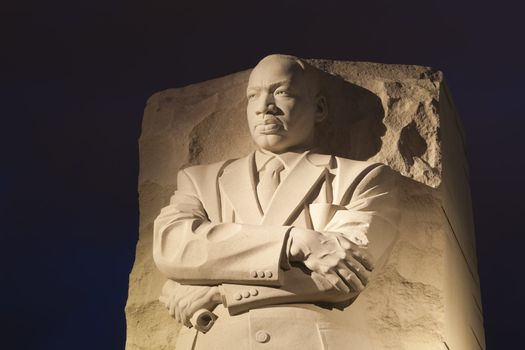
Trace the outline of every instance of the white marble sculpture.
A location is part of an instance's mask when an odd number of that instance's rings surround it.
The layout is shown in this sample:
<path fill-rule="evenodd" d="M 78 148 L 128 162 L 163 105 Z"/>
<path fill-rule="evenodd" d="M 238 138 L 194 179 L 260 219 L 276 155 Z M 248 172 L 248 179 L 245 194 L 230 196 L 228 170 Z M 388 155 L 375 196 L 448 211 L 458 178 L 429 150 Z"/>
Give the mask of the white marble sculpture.
<path fill-rule="evenodd" d="M 153 251 L 155 262 L 159 270 L 168 278 L 160 298 L 175 319 L 185 325 L 177 340 L 177 350 L 194 349 L 347 349 L 353 340 L 339 314 L 359 296 L 397 237 L 397 222 L 399 215 L 397 174 L 388 167 L 379 163 L 351 160 L 321 153 L 322 145 L 316 144 L 316 125 L 329 117 L 329 107 L 320 91 L 318 73 L 313 67 L 293 56 L 272 55 L 261 60 L 251 73 L 247 89 L 247 119 L 252 138 L 258 149 L 244 158 L 185 168 L 179 172 L 176 192 L 155 221 Z"/>

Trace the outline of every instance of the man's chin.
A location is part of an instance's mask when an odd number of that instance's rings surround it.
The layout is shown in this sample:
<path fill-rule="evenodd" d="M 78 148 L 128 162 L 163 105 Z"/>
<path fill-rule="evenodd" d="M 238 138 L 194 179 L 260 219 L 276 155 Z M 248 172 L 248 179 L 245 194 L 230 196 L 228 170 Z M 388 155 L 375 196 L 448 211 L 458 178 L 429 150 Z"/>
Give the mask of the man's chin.
<path fill-rule="evenodd" d="M 255 141 L 256 145 L 260 148 L 271 152 L 276 153 L 284 152 L 289 146 L 286 139 L 283 135 L 275 134 L 267 134 L 265 135 L 259 135 L 255 137 Z"/>

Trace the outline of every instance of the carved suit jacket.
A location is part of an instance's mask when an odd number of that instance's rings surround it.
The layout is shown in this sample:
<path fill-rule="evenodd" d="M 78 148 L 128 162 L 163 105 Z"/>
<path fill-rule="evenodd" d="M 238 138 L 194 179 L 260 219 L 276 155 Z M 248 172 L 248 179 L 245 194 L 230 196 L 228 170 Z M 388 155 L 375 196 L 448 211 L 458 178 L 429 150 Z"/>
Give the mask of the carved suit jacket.
<path fill-rule="evenodd" d="M 153 256 L 159 270 L 169 278 L 183 284 L 219 285 L 225 307 L 231 316 L 278 304 L 307 304 L 348 300 L 354 296 L 337 291 L 319 275 L 306 273 L 298 267 L 282 268 L 286 265 L 285 245 L 289 231 L 294 226 L 303 228 L 344 233 L 356 244 L 367 245 L 370 253 L 378 261 L 395 239 L 398 212 L 396 175 L 389 167 L 376 163 L 364 162 L 305 152 L 278 187 L 270 204 L 264 213 L 258 204 L 255 180 L 255 162 L 253 153 L 245 158 L 183 169 L 178 174 L 177 189 L 168 206 L 162 209 L 154 224 Z M 257 341 L 245 348 L 256 349 Z M 302 338 L 309 332 L 300 331 Z M 311 349 L 323 349 L 315 344 Z"/>

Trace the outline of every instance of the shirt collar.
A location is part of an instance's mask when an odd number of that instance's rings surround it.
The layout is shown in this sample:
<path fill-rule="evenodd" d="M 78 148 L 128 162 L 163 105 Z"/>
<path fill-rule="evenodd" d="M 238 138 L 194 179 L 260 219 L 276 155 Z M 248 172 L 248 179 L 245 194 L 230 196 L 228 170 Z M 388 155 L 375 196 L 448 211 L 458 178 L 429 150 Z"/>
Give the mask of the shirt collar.
<path fill-rule="evenodd" d="M 279 154 L 274 153 L 266 150 L 258 149 L 255 153 L 255 159 L 256 167 L 258 172 L 272 159 L 275 157 L 280 160 L 283 164 L 286 170 L 289 170 L 299 159 L 304 154 L 310 151 L 300 152 L 287 152 Z"/>

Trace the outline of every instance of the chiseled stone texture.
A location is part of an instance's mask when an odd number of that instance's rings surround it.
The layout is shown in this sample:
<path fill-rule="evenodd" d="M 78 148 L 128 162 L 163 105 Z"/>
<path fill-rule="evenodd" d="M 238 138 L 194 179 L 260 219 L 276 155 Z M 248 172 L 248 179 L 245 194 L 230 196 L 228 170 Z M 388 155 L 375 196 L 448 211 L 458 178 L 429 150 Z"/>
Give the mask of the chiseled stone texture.
<path fill-rule="evenodd" d="M 442 73 L 429 67 L 323 60 L 308 60 L 311 64 L 326 72 L 323 85 L 328 99 L 330 122 L 323 125 L 318 136 L 331 152 L 344 157 L 361 160 L 369 159 L 387 164 L 405 176 L 403 203 L 404 214 L 400 224 L 401 234 L 386 263 L 366 289 L 346 311 L 338 314 L 355 333 L 354 349 L 431 350 L 485 350 L 484 336 L 468 178 L 468 166 L 465 155 L 462 129 Z M 153 221 L 175 190 L 177 170 L 183 167 L 243 156 L 254 149 L 246 124 L 245 115 L 246 101 L 245 92 L 249 71 L 244 71 L 221 78 L 177 89 L 171 89 L 157 93 L 149 99 L 145 110 L 140 141 L 140 231 L 135 263 L 130 278 L 129 296 L 126 308 L 127 324 L 127 349 L 174 349 L 179 326 L 157 300 L 164 280 L 154 265 L 152 257 L 152 241 Z"/>

